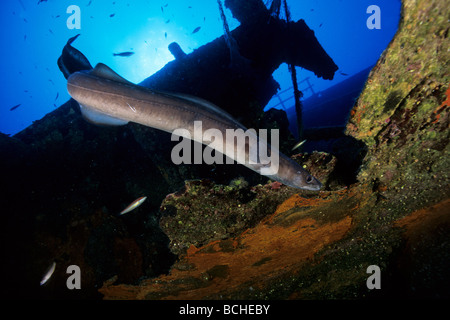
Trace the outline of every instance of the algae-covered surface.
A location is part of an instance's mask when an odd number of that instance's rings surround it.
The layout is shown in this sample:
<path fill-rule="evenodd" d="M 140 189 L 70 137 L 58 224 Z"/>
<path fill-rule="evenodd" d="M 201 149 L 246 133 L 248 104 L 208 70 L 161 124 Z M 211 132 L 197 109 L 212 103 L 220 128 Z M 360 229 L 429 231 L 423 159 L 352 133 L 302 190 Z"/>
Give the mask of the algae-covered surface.
<path fill-rule="evenodd" d="M 313 194 L 299 192 L 273 182 L 250 188 L 240 179 L 227 186 L 217 185 L 205 180 L 187 182 L 185 189 L 166 198 L 161 205 L 162 215 L 160 226 L 170 238 L 170 250 L 179 257 L 167 274 L 145 279 L 134 285 L 116 283 L 114 278 L 104 283 L 100 291 L 106 299 L 299 299 L 420 297 L 449 298 L 450 237 L 449 176 L 449 118 L 450 98 L 448 22 L 450 9 L 446 1 L 422 1 L 404 0 L 402 4 L 402 17 L 398 32 L 370 74 L 363 91 L 351 112 L 346 134 L 365 144 L 367 149 L 354 183 L 350 185 L 328 184 L 326 190 Z M 368 268 L 373 264 L 381 269 L 381 289 L 371 289 L 367 286 Z M 325 178 L 332 176 L 336 160 L 331 158 L 323 162 L 330 165 Z"/>
<path fill-rule="evenodd" d="M 434 193 L 444 192 L 448 182 L 448 114 L 449 72 L 448 65 L 450 58 L 448 47 L 448 22 L 449 12 L 448 5 L 443 1 L 424 2 L 420 1 L 403 1 L 402 19 L 399 31 L 387 50 L 372 71 L 365 88 L 352 112 L 352 116 L 346 132 L 363 142 L 369 147 L 369 153 L 359 176 L 361 182 L 367 181 L 376 184 L 386 197 L 394 197 L 400 190 L 409 189 L 409 192 L 400 192 L 408 197 L 407 202 L 413 207 L 417 206 L 417 201 L 425 202 Z M 424 199 L 415 199 L 420 196 Z"/>
<path fill-rule="evenodd" d="M 226 239 L 236 235 L 256 225 L 265 217 L 272 214 L 282 202 L 297 192 L 295 189 L 284 186 L 278 182 L 270 182 L 265 185 L 250 186 L 243 177 L 234 179 L 227 185 L 220 185 L 208 180 L 197 180 L 187 181 L 183 190 L 166 196 L 161 205 L 160 209 L 162 216 L 159 223 L 161 228 L 169 238 L 171 251 L 176 254 L 184 253 L 191 245 L 198 246 L 206 244 L 210 241 Z M 315 152 L 311 154 L 297 154 L 294 158 L 306 167 L 314 167 L 314 175 L 325 182 L 335 167 L 335 158 L 327 154 Z M 309 196 L 314 197 L 315 193 L 310 191 Z M 309 195 L 305 191 L 304 196 Z"/>

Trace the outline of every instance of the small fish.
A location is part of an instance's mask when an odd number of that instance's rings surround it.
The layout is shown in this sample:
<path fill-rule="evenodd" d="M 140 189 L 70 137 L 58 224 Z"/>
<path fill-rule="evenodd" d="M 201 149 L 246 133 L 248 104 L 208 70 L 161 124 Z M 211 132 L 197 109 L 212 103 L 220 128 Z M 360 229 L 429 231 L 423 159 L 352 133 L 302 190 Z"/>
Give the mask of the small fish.
<path fill-rule="evenodd" d="M 59 95 L 58 91 L 56 95 L 55 101 L 58 99 Z"/>
<path fill-rule="evenodd" d="M 134 54 L 134 52 L 128 51 L 129 52 L 113 53 L 113 56 L 117 56 L 128 57 Z"/>
<path fill-rule="evenodd" d="M 307 140 L 304 140 L 299 142 L 290 150 L 292 151 L 298 148 L 304 144 Z"/>
<path fill-rule="evenodd" d="M 131 211 L 135 209 L 141 205 L 146 199 L 148 197 L 140 197 L 134 201 L 129 205 L 122 211 L 121 211 L 119 215 L 122 215 Z"/>
<path fill-rule="evenodd" d="M 319 28 L 324 24 L 322 23 L 320 23 Z"/>
<path fill-rule="evenodd" d="M 167 40 L 167 32 L 165 32 L 165 37 Z"/>
<path fill-rule="evenodd" d="M 56 262 L 53 262 L 52 264 L 40 282 L 40 284 L 41 286 L 45 284 L 50 278 L 52 275 L 54 271 L 56 266 Z"/>
<path fill-rule="evenodd" d="M 348 74 L 341 72 L 339 73 L 344 76 L 348 76 Z"/>
<path fill-rule="evenodd" d="M 50 28 L 49 31 L 51 34 L 54 34 L 52 30 Z"/>
<path fill-rule="evenodd" d="M 162 6 L 161 7 L 162 14 L 164 11 L 164 10 Z"/>
<path fill-rule="evenodd" d="M 55 18 L 59 18 L 60 16 L 61 15 L 56 15 Z"/>
<path fill-rule="evenodd" d="M 86 5 L 87 7 L 91 5 L 90 4 L 92 3 L 92 0 L 90 0 L 88 4 Z"/>
<path fill-rule="evenodd" d="M 111 18 L 115 16 L 115 13 L 111 14 L 110 15 Z"/>
<path fill-rule="evenodd" d="M 48 0 L 39 0 L 37 4 L 39 5 L 41 2 L 46 2 Z"/>
<path fill-rule="evenodd" d="M 11 108 L 10 107 L 10 111 L 12 111 L 18 108 L 21 104 L 17 104 L 19 105 L 16 105 Z"/>
<path fill-rule="evenodd" d="M 196 28 L 195 28 L 192 33 L 193 34 L 197 33 L 201 28 L 200 26 Z"/>
<path fill-rule="evenodd" d="M 165 21 L 166 24 L 170 22 L 170 19 L 167 19 L 169 20 Z"/>

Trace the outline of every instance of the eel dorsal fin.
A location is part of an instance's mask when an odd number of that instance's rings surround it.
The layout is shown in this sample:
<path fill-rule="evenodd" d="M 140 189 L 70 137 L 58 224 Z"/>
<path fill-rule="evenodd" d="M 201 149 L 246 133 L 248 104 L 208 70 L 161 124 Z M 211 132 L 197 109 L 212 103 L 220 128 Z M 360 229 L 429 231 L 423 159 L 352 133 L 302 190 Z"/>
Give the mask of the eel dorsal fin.
<path fill-rule="evenodd" d="M 109 67 L 106 65 L 102 63 L 98 63 L 93 70 L 90 71 L 91 74 L 99 77 L 108 79 L 114 81 L 120 82 L 128 84 L 133 84 L 133 83 L 127 80 L 118 74 Z"/>
<path fill-rule="evenodd" d="M 240 123 L 228 113 L 219 107 L 208 101 L 204 99 L 186 94 L 176 93 L 166 93 L 195 103 L 201 106 L 205 109 L 218 115 L 221 119 L 230 121 L 233 125 L 239 128 L 242 128 L 244 131 L 248 129 Z"/>

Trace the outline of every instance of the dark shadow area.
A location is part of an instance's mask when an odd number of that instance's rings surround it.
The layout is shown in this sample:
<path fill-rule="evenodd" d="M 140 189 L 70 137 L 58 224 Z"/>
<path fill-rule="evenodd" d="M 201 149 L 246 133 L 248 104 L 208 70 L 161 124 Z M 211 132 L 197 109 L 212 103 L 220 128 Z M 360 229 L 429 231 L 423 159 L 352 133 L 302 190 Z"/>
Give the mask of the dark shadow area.
<path fill-rule="evenodd" d="M 0 148 L 7 157 L 2 157 L 0 162 L 2 199 L 1 252 L 5 258 L 1 271 L 8 275 L 4 282 L 2 294 L 10 298 L 101 298 L 96 289 L 108 279 L 116 275 L 118 283 L 134 283 L 144 276 L 156 276 L 167 272 L 176 258 L 168 249 L 168 238 L 159 228 L 159 207 L 161 200 L 169 191 L 155 166 L 145 155 L 128 128 L 99 128 L 86 123 L 78 114 L 72 111 L 73 101 L 69 102 L 11 139 L 3 134 L 0 138 Z M 82 290 L 67 290 L 65 283 L 68 277 L 66 270 L 69 265 L 78 265 L 82 271 L 81 280 Z M 147 201 L 131 215 L 118 216 L 119 212 L 142 192 L 148 196 Z M 51 280 L 42 287 L 38 286 L 46 270 L 54 260 L 56 264 L 55 272 Z"/>
<path fill-rule="evenodd" d="M 348 186 L 357 182 L 357 176 L 360 170 L 360 167 L 368 149 L 364 143 L 350 136 L 345 135 L 344 132 L 345 128 L 341 127 L 335 127 L 331 128 L 319 128 L 307 130 L 304 131 L 306 142 L 303 148 L 304 152 L 311 152 L 316 151 L 321 152 L 325 152 L 334 156 L 337 158 L 337 163 L 335 169 L 332 173 L 329 180 L 334 184 L 339 185 L 344 185 Z"/>

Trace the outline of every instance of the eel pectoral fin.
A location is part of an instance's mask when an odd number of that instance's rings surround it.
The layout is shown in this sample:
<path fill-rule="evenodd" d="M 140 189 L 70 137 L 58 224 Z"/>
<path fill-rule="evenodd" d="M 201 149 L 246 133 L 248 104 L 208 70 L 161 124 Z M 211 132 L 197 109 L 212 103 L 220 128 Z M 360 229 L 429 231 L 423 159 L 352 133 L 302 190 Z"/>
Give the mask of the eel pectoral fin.
<path fill-rule="evenodd" d="M 82 115 L 84 119 L 96 125 L 111 126 L 119 126 L 124 125 L 128 123 L 128 121 L 127 121 L 112 117 L 103 113 L 97 111 L 87 106 L 80 104 L 79 104 Z"/>
<path fill-rule="evenodd" d="M 80 104 L 80 108 L 83 118 L 89 122 L 97 125 L 106 126 L 119 126 L 127 124 L 129 122 L 124 120 L 110 116 L 104 113 L 98 111 L 86 105 Z M 87 73 L 94 75 L 100 78 L 108 79 L 113 81 L 135 85 L 119 75 L 109 67 L 102 63 L 98 63 L 94 69 L 88 71 Z"/>

